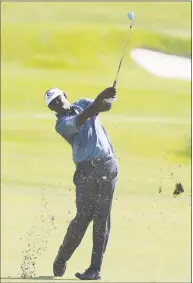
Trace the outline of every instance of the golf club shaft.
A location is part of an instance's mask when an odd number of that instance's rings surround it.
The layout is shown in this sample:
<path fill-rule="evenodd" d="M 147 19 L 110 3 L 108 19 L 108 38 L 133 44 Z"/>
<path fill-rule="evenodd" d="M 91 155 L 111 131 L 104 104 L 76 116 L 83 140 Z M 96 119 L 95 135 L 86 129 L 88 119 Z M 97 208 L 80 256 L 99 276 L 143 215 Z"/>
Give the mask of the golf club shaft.
<path fill-rule="evenodd" d="M 113 84 L 113 87 L 117 86 L 116 85 L 119 73 L 122 63 L 125 51 L 129 40 L 130 32 L 132 27 L 132 23 L 129 28 L 129 29 L 126 40 L 123 51 L 119 65 L 117 70 L 116 77 Z"/>

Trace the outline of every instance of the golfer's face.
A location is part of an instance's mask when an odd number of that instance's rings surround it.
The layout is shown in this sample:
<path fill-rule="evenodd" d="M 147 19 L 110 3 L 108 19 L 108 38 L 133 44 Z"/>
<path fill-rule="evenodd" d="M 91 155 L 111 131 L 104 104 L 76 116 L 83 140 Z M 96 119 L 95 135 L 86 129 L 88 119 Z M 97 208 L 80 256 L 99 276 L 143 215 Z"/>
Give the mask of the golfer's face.
<path fill-rule="evenodd" d="M 67 99 L 67 97 L 63 92 L 63 94 L 57 97 L 51 102 L 49 106 L 50 106 L 50 108 L 56 112 L 62 112 L 63 109 L 64 111 L 70 109 L 70 104 Z"/>

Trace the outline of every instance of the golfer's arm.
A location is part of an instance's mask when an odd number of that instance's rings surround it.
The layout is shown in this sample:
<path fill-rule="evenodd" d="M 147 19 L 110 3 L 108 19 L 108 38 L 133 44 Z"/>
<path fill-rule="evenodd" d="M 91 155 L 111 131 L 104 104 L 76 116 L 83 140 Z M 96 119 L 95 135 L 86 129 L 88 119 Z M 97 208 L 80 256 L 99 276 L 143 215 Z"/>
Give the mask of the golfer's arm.
<path fill-rule="evenodd" d="M 97 106 L 96 105 L 94 101 L 93 103 L 80 114 L 76 117 L 76 123 L 77 127 L 79 127 L 84 124 L 87 120 L 95 115 L 97 115 L 99 111 L 98 110 Z"/>
<path fill-rule="evenodd" d="M 111 103 L 104 101 L 101 103 L 100 112 L 105 112 L 109 111 L 112 107 L 112 103 Z"/>
<path fill-rule="evenodd" d="M 112 105 L 111 103 L 105 102 L 102 98 L 100 94 L 99 94 L 92 104 L 83 111 L 82 113 L 78 115 L 76 119 L 76 123 L 77 127 L 81 126 L 82 125 L 90 118 L 99 114 L 99 112 L 105 112 L 110 110 Z"/>

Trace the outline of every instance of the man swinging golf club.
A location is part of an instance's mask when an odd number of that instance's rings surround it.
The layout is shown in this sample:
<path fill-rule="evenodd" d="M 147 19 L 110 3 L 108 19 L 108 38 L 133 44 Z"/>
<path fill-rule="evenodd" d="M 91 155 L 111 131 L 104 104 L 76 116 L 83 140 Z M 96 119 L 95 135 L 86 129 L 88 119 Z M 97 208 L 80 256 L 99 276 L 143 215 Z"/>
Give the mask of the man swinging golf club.
<path fill-rule="evenodd" d="M 45 94 L 45 100 L 46 104 L 52 111 L 56 112 L 57 119 L 55 128 L 57 133 L 61 135 L 72 147 L 73 155 L 73 160 L 76 166 L 73 181 L 76 187 L 76 202 L 77 212 L 75 217 L 70 223 L 63 241 L 59 249 L 53 264 L 53 272 L 55 276 L 63 276 L 66 269 L 66 263 L 72 255 L 81 242 L 90 222 L 93 221 L 93 246 L 90 267 L 83 273 L 76 272 L 75 276 L 82 280 L 96 280 L 101 278 L 100 274 L 103 258 L 107 245 L 110 229 L 110 214 L 114 190 L 116 185 L 118 172 L 117 163 L 111 143 L 105 130 L 97 117 L 100 112 L 110 111 L 112 104 L 106 101 L 116 98 L 116 91 L 115 87 L 109 87 L 100 93 L 94 101 L 89 99 L 82 99 L 72 104 L 67 100 L 67 96 L 63 91 L 56 88 L 48 90 Z"/>

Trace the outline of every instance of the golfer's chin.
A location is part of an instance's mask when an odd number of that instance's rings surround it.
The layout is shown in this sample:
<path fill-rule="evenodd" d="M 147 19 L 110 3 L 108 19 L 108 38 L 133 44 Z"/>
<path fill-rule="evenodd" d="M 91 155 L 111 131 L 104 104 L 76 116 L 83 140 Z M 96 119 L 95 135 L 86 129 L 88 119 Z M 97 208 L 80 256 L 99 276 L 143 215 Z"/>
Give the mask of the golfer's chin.
<path fill-rule="evenodd" d="M 63 105 L 61 108 L 62 111 L 66 111 L 70 110 L 70 105 Z"/>
<path fill-rule="evenodd" d="M 68 106 L 62 106 L 58 112 L 58 113 L 63 114 L 67 114 L 70 110 L 70 106 L 66 105 Z"/>

